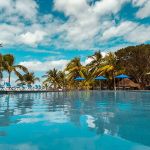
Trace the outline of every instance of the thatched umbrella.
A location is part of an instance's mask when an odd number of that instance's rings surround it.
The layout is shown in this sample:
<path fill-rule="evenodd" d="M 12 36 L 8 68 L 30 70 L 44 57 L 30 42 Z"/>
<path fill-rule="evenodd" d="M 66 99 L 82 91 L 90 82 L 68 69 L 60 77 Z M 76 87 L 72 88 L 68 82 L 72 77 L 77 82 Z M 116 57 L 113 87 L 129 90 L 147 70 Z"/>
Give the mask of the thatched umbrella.
<path fill-rule="evenodd" d="M 126 78 L 122 80 L 121 80 L 118 85 L 121 87 L 129 87 L 136 88 L 140 89 L 140 85 L 136 83 L 135 83 L 131 80 L 127 78 Z"/>

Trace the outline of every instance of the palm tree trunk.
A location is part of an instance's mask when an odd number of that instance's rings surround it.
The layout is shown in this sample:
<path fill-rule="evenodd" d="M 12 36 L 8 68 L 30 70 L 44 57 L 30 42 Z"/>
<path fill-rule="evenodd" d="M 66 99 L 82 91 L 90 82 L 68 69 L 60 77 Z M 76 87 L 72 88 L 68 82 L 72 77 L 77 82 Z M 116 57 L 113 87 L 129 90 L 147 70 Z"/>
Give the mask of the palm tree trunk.
<path fill-rule="evenodd" d="M 115 76 L 114 79 L 114 89 L 116 92 L 116 87 Z"/>
<path fill-rule="evenodd" d="M 115 73 L 113 71 L 113 75 L 114 85 L 114 89 L 116 92 L 116 84 L 115 77 Z"/>
<path fill-rule="evenodd" d="M 11 80 L 11 72 L 8 72 L 9 76 L 8 79 L 9 84 Z"/>
<path fill-rule="evenodd" d="M 100 90 L 102 90 L 101 81 L 100 82 Z"/>
<path fill-rule="evenodd" d="M 115 76 L 115 72 L 113 72 L 113 77 L 114 85 L 114 89 L 116 92 L 116 85 Z"/>
<path fill-rule="evenodd" d="M 54 82 L 54 90 L 56 90 L 56 84 Z"/>

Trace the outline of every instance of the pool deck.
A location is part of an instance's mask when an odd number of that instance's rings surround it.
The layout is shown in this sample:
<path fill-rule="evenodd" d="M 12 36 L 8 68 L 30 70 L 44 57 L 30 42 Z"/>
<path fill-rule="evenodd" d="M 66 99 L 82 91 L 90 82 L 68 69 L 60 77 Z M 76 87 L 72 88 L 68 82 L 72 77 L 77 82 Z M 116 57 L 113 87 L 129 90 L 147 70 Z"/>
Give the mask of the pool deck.
<path fill-rule="evenodd" d="M 21 91 L 17 90 L 6 90 L 8 91 L 4 90 L 2 90 L 1 89 L 0 94 L 15 94 L 19 93 L 17 94 L 22 93 L 20 94 L 25 93 L 41 93 L 56 92 L 69 92 L 66 90 L 62 91 L 56 90 L 19 90 Z M 122 91 L 131 92 L 150 92 L 150 90 L 115 90 L 117 91 L 111 90 L 101 90 L 104 92 L 118 92 Z M 80 92 L 86 91 L 87 90 L 80 90 Z M 74 91 L 78 91 L 79 92 L 78 90 L 72 90 Z M 100 90 L 96 90 L 99 91 L 100 93 Z M 91 91 L 93 91 L 92 89 Z"/>
<path fill-rule="evenodd" d="M 9 90 L 5 91 L 0 91 L 0 94 L 13 94 L 22 93 L 20 94 L 25 93 L 41 93 L 54 92 L 63 92 L 61 91 L 60 91 L 56 90 L 58 91 L 50 90 L 19 90 L 21 91 L 17 90 Z"/>

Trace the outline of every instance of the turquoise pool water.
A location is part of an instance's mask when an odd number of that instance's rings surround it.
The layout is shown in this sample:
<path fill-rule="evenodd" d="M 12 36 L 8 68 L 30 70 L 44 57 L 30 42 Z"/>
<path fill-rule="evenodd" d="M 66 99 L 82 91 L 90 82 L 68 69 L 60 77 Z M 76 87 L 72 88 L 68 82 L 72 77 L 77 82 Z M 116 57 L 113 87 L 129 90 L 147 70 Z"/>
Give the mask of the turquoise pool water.
<path fill-rule="evenodd" d="M 95 91 L 88 92 L 48 93 L 22 94 L 0 95 L 0 150 L 150 150 L 150 92 L 128 92 L 122 91 L 119 92 Z"/>

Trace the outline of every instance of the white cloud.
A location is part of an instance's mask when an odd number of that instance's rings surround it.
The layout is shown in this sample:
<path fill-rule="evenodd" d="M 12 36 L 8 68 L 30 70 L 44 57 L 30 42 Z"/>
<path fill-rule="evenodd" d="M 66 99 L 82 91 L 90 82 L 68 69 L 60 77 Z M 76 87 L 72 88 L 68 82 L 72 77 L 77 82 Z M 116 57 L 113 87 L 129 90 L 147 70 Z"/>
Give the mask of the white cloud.
<path fill-rule="evenodd" d="M 125 39 L 131 42 L 139 43 L 143 43 L 147 41 L 150 41 L 150 26 L 146 26 L 142 25 L 140 26 L 139 26 L 134 30 L 127 35 L 126 34 Z"/>
<path fill-rule="evenodd" d="M 3 13 L 5 18 L 4 19 L 10 16 L 11 16 L 15 15 L 19 17 L 20 16 L 26 18 L 24 19 L 34 20 L 36 18 L 38 5 L 37 4 L 34 0 L 24 0 L 26 1 L 20 0 L 0 0 L 0 9 Z"/>
<path fill-rule="evenodd" d="M 63 12 L 68 16 L 72 15 L 78 17 L 81 12 L 86 11 L 87 8 L 88 10 L 89 6 L 87 4 L 86 0 L 55 0 L 54 5 L 55 5 L 55 9 L 59 11 L 62 11 Z"/>
<path fill-rule="evenodd" d="M 128 0 L 104 0 L 98 1 L 92 6 L 89 5 L 87 0 L 74 0 L 76 1 L 70 0 L 55 0 L 54 5 L 56 10 L 64 12 L 66 15 L 70 16 L 79 17 L 83 15 L 83 14 L 88 12 L 89 11 L 94 14 L 95 12 L 95 15 L 102 15 L 114 13 L 114 14 L 118 12 L 121 8 L 124 3 L 130 1 Z M 88 17 L 88 14 L 87 15 Z M 88 21 L 88 18 L 87 19 Z"/>
<path fill-rule="evenodd" d="M 34 46 L 43 41 L 44 41 L 44 37 L 46 36 L 46 32 L 42 30 L 42 27 L 40 26 L 37 27 L 33 26 L 27 27 L 23 24 L 21 23 L 19 23 L 15 25 L 3 23 L 4 24 L 0 24 L 0 32 L 1 30 L 0 42 L 1 42 L 6 45 L 18 45 L 22 44 L 30 46 Z"/>
<path fill-rule="evenodd" d="M 139 9 L 136 14 L 136 17 L 139 18 L 144 19 L 142 18 L 150 17 L 150 1 L 148 0 L 132 0 L 133 6 L 138 7 L 139 7 Z"/>
<path fill-rule="evenodd" d="M 36 4 L 35 0 L 24 0 L 26 1 L 20 0 L 0 0 L 0 10 L 1 12 L 0 17 L 0 21 L 4 23 L 1 23 L 0 26 L 0 30 L 1 34 L 0 38 L 0 42 L 8 46 L 9 45 L 10 46 L 14 45 L 14 46 L 22 44 L 26 45 L 33 46 L 44 40 L 45 32 L 42 28 L 43 28 L 41 25 L 35 26 L 36 23 L 34 23 L 37 17 L 38 12 L 37 8 L 38 8 L 37 2 Z M 26 25 L 26 21 L 30 21 L 31 25 Z"/>
<path fill-rule="evenodd" d="M 64 15 L 68 17 L 67 21 L 62 20 L 59 18 L 53 16 L 53 14 L 39 15 L 38 8 L 38 3 L 34 0 L 0 0 L 0 9 L 3 13 L 0 14 L 0 22 L 4 22 L 0 24 L 0 30 L 1 34 L 0 38 L 0 42 L 6 45 L 11 46 L 27 46 L 26 50 L 27 49 L 35 48 L 34 52 L 43 52 L 40 50 L 38 51 L 35 47 L 40 45 L 45 46 L 52 46 L 58 49 L 74 49 L 93 50 L 98 47 L 97 45 L 104 45 L 103 41 L 108 42 L 110 38 L 117 37 L 131 40 L 132 36 L 127 37 L 129 33 L 135 31 L 136 27 L 141 26 L 138 23 L 130 21 L 121 21 L 118 26 L 112 18 L 112 16 L 119 16 L 119 12 L 125 3 L 131 1 L 134 7 L 140 7 L 136 15 L 141 18 L 148 16 L 150 11 L 147 11 L 150 1 L 146 0 L 102 0 L 94 2 L 91 6 L 89 3 L 89 0 L 54 0 L 54 10 L 64 13 Z M 147 40 L 147 36 L 144 38 L 143 36 L 143 41 Z M 144 28 L 143 32 L 148 31 Z M 48 53 L 48 50 L 44 51 L 44 52 Z M 26 24 L 28 22 L 31 24 Z"/>
<path fill-rule="evenodd" d="M 120 10 L 124 3 L 128 1 L 129 0 L 121 0 L 115 1 L 117 0 L 113 0 L 105 1 L 107 0 L 97 1 L 94 5 L 90 6 L 88 2 L 85 0 L 78 0 L 74 1 L 70 0 L 55 0 L 54 3 L 55 9 L 62 12 L 66 15 L 69 16 L 69 20 L 61 27 L 62 33 L 64 34 L 61 40 L 63 39 L 64 43 L 63 43 L 66 48 L 66 44 L 69 48 L 84 49 L 92 49 L 94 44 L 94 43 L 98 42 L 96 37 L 99 36 L 100 32 L 102 32 L 104 27 L 103 26 L 103 20 L 105 20 L 104 22 L 108 22 L 103 17 L 104 15 L 109 16 L 113 13 L 114 14 L 115 14 Z"/>
<path fill-rule="evenodd" d="M 149 0 L 132 0 L 132 3 L 133 5 L 138 7 L 143 5 Z"/>
<path fill-rule="evenodd" d="M 78 49 L 78 47 L 82 49 L 86 49 L 86 48 L 91 46 L 95 35 L 96 35 L 99 29 L 99 20 L 97 16 L 93 13 L 92 9 L 85 0 L 78 0 L 74 1 L 70 0 L 56 0 L 55 3 L 55 8 L 56 10 L 64 12 L 66 15 L 70 17 L 68 21 L 64 24 L 60 28 L 63 34 L 64 34 L 61 40 L 63 40 L 65 45 L 64 46 L 68 45 L 70 48 L 74 48 Z"/>
<path fill-rule="evenodd" d="M 48 69 L 52 69 L 55 68 L 59 70 L 63 70 L 69 61 L 70 60 L 62 60 L 64 59 L 60 60 L 62 59 L 58 60 L 46 61 L 43 62 L 39 61 L 34 60 L 36 61 L 26 61 L 20 62 L 20 64 L 25 66 L 31 71 L 40 72 L 44 72 L 50 70 Z"/>
<path fill-rule="evenodd" d="M 0 33 L 1 31 L 0 42 L 8 46 L 17 45 L 23 45 L 21 44 L 32 47 L 42 43 L 43 44 L 49 43 L 51 42 L 48 38 L 48 43 L 46 39 L 47 34 L 48 35 L 50 39 L 53 34 L 52 32 L 58 32 L 53 28 L 58 26 L 56 25 L 55 27 L 55 23 L 52 25 L 47 25 L 45 28 L 44 26 L 40 24 L 35 24 L 37 23 L 30 25 L 32 26 L 26 26 L 26 25 L 22 23 L 12 24 L 2 23 L 4 24 L 0 24 Z"/>
<path fill-rule="evenodd" d="M 141 25 L 134 22 L 128 21 L 124 21 L 126 22 L 123 22 L 117 26 L 113 26 L 104 32 L 102 37 L 101 40 L 105 40 L 107 41 L 112 38 L 117 37 L 121 37 L 125 40 L 129 42 L 137 43 L 140 44 L 145 42 L 150 41 L 149 36 L 150 38 L 150 27 L 145 25 Z M 118 49 L 120 46 L 121 49 L 120 45 L 119 47 L 117 45 Z M 122 44 L 121 46 L 123 46 Z"/>
<path fill-rule="evenodd" d="M 117 26 L 113 26 L 105 31 L 103 34 L 101 39 L 103 40 L 107 40 L 114 37 L 124 36 L 131 32 L 131 31 L 135 29 L 136 26 L 137 28 L 138 24 L 130 21 L 126 21 L 124 22 L 123 22 Z"/>
<path fill-rule="evenodd" d="M 94 12 L 98 13 L 99 15 L 110 14 L 112 13 L 115 14 L 120 10 L 123 4 L 129 1 L 130 0 L 100 0 L 102 1 L 97 1 L 94 8 Z"/>
<path fill-rule="evenodd" d="M 17 25 L 9 25 L 5 23 L 1 24 L 0 25 L 0 33 L 1 31 L 0 42 L 3 42 L 1 43 L 11 45 L 17 43 L 17 37 L 22 31 L 22 25 L 21 24 Z"/>
<path fill-rule="evenodd" d="M 16 0 L 16 4 L 15 7 L 17 12 L 21 15 L 25 17 L 25 19 L 32 19 L 36 18 L 38 5 L 37 4 L 34 0 L 23 0 L 25 1 L 21 0 Z"/>
<path fill-rule="evenodd" d="M 145 4 L 143 4 L 145 5 L 141 8 L 139 10 L 136 14 L 137 17 L 139 18 L 143 18 L 150 17 L 150 1 L 149 1 Z"/>
<path fill-rule="evenodd" d="M 37 31 L 39 30 L 35 31 L 34 33 L 30 32 L 24 33 L 26 34 L 21 34 L 20 37 L 20 41 L 25 44 L 33 46 L 33 45 L 37 45 L 39 42 L 43 41 L 44 37 L 45 35 L 46 37 L 46 33 L 43 31 Z"/>
<path fill-rule="evenodd" d="M 54 44 L 52 43 L 51 42 L 51 37 L 58 33 L 59 31 L 59 27 L 60 27 L 62 23 L 58 19 L 54 19 L 51 14 L 40 16 L 38 16 L 37 7 L 38 7 L 34 0 L 21 1 L 19 0 L 16 1 L 8 0 L 4 3 L 4 2 L 0 0 L 0 9 L 3 13 L 0 14 L 0 23 L 1 21 L 0 28 L 1 35 L 0 38 L 0 42 L 8 46 L 18 46 L 23 45 L 32 47 L 42 43 L 43 45 L 48 44 Z M 30 25 L 28 24 L 26 23 L 30 23 Z M 47 37 L 46 39 L 46 35 L 48 35 Z M 9 10 L 7 11 L 4 10 Z"/>

